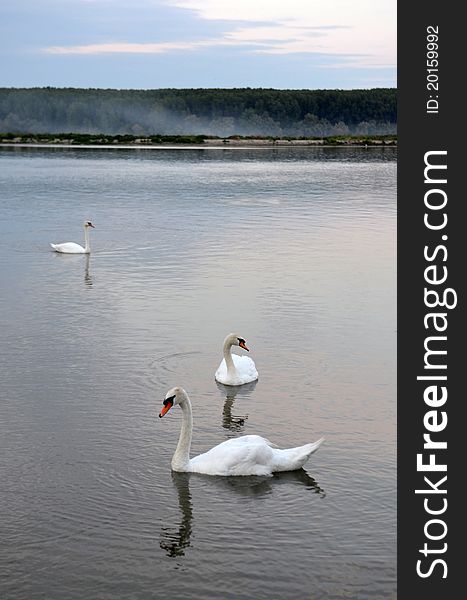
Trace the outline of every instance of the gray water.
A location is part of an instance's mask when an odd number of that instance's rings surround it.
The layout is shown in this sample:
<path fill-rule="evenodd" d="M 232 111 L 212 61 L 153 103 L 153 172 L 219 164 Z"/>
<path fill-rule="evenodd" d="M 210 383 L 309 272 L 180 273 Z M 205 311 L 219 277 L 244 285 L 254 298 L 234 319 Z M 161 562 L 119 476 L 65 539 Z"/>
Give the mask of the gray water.
<path fill-rule="evenodd" d="M 395 240 L 396 154 L 394 149 L 107 150 L 103 149 L 4 149 L 0 149 L 0 332 L 0 597 L 10 600 L 138 599 L 395 599 L 396 580 L 395 381 Z M 171 473 L 170 462 L 179 434 L 181 411 L 176 407 L 162 419 L 157 418 L 167 389 L 181 384 L 191 396 L 194 415 L 193 456 L 231 437 L 256 432 L 284 448 L 314 441 L 324 435 L 327 441 L 300 471 L 264 478 L 226 478 Z M 230 389 L 214 382 L 224 336 L 232 330 L 245 338 L 260 375 L 258 383 Z M 83 241 L 82 221 L 92 219 L 91 256 L 64 256 L 52 252 L 48 242 Z"/>

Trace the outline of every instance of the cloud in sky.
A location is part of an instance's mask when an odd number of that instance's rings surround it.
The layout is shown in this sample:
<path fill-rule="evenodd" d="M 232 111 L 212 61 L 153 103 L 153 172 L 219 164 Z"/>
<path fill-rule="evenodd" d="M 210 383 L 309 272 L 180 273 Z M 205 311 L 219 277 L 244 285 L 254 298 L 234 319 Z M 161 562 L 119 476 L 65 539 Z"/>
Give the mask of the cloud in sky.
<path fill-rule="evenodd" d="M 303 73 L 319 69 L 349 70 L 340 87 L 348 87 L 350 69 L 356 69 L 353 87 L 369 87 L 358 83 L 365 78 L 364 71 L 368 71 L 368 80 L 380 80 L 383 85 L 394 85 L 396 60 L 396 0 L 132 0 L 43 0 L 35 5 L 33 0 L 16 0 L 16 17 L 27 14 L 26 5 L 31 8 L 31 26 L 34 13 L 41 32 L 32 31 L 28 38 L 24 20 L 17 23 L 19 33 L 23 27 L 23 36 L 18 36 L 5 29 L 13 46 L 17 49 L 18 61 L 27 63 L 26 56 L 45 65 L 70 63 L 75 69 L 80 61 L 87 60 L 86 67 L 90 68 L 89 57 L 96 57 L 93 67 L 96 73 L 103 61 L 120 60 L 125 57 L 136 66 L 138 60 L 143 72 L 148 69 L 151 61 L 164 71 L 164 59 L 167 67 L 191 63 L 199 76 L 205 63 L 205 72 L 199 80 L 199 87 L 214 85 L 212 69 L 216 64 L 224 74 L 222 87 L 251 85 L 251 66 L 258 65 L 258 86 L 289 87 L 290 73 L 283 73 L 284 85 L 280 82 L 281 72 L 287 68 L 287 59 L 291 60 L 297 74 L 301 63 Z M 243 63 L 249 76 L 239 81 L 241 70 L 232 68 L 232 80 L 228 82 L 229 64 L 234 61 Z M 15 19 L 15 5 L 6 11 L 6 18 Z M 295 87 L 307 87 L 298 81 Z M 123 81 L 117 87 L 126 87 Z M 169 80 L 168 71 L 163 79 Z M 0 23 L 3 10 L 0 6 Z M 268 81 L 278 81 L 271 86 Z M 192 85 L 187 77 L 187 86 Z"/>
<path fill-rule="evenodd" d="M 395 2 L 383 0 L 330 0 L 326 2 L 314 0 L 234 0 L 166 0 L 167 4 L 193 11 L 199 20 L 227 22 L 243 22 L 243 26 L 227 30 L 222 37 L 200 40 L 175 40 L 171 42 L 149 42 L 145 43 L 117 41 L 108 43 L 97 43 L 75 46 L 58 46 L 45 48 L 45 52 L 61 54 L 143 53 L 147 54 L 196 49 L 219 46 L 246 47 L 253 53 L 285 54 L 298 53 L 316 53 L 334 55 L 352 55 L 354 64 L 362 66 L 395 66 Z M 82 0 L 87 3 L 107 1 L 110 6 L 113 0 Z M 257 25 L 266 21 L 266 25 Z"/>

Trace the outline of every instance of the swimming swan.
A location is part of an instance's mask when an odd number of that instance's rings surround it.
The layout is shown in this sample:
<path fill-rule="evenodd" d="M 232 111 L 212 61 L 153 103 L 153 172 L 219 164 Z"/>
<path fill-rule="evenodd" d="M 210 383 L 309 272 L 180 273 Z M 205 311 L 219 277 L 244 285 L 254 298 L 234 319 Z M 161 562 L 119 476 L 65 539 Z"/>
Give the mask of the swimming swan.
<path fill-rule="evenodd" d="M 223 348 L 224 358 L 220 364 L 215 374 L 215 379 L 222 384 L 234 386 L 241 385 L 254 381 L 258 379 L 258 373 L 256 369 L 254 361 L 250 358 L 246 356 L 242 356 L 235 354 L 231 355 L 231 347 L 235 345 L 249 351 L 244 339 L 236 334 L 228 334 L 224 341 Z"/>
<path fill-rule="evenodd" d="M 247 435 L 225 441 L 205 453 L 189 459 L 192 436 L 192 408 L 190 400 L 184 389 L 180 387 L 174 387 L 167 392 L 159 417 L 161 418 L 174 406 L 178 404 L 182 410 L 182 423 L 179 441 L 171 462 L 172 470 L 178 472 L 190 472 L 222 476 L 238 476 L 263 475 L 270 476 L 275 472 L 296 470 L 301 468 L 312 454 L 318 449 L 324 439 L 298 447 L 286 449 L 275 448 L 268 440 L 257 435 Z"/>
<path fill-rule="evenodd" d="M 85 240 L 85 246 L 84 248 L 78 244 L 73 242 L 62 243 L 58 244 L 50 244 L 53 249 L 57 252 L 61 253 L 80 254 L 89 254 L 91 250 L 89 240 L 89 227 L 94 228 L 94 225 L 89 221 L 84 222 Z"/>

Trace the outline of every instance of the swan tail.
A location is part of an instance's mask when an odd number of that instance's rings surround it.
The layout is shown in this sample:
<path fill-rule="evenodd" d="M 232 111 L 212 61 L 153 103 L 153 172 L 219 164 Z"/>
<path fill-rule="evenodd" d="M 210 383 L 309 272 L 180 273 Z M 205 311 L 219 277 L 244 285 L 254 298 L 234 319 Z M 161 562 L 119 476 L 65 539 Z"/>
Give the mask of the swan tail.
<path fill-rule="evenodd" d="M 283 471 L 290 471 L 302 468 L 312 454 L 318 450 L 325 438 L 324 437 L 315 442 L 303 445 L 299 447 L 281 450 L 276 450 L 276 463 L 273 470 L 274 472 Z"/>
<path fill-rule="evenodd" d="M 305 447 L 309 449 L 307 456 L 308 457 L 315 452 L 316 452 L 325 440 L 325 437 L 323 437 L 313 443 L 307 444 Z"/>
<path fill-rule="evenodd" d="M 57 250 L 57 245 L 52 243 L 50 243 L 50 246 L 53 248 L 51 249 Z"/>

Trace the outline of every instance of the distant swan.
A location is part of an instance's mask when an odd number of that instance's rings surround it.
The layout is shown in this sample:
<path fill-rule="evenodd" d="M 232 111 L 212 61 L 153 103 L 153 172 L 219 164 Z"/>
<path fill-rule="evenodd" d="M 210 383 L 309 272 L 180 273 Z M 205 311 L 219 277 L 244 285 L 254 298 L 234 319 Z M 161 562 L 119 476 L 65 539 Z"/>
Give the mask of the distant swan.
<path fill-rule="evenodd" d="M 89 254 L 91 250 L 90 246 L 89 237 L 89 228 L 94 228 L 94 225 L 89 221 L 84 222 L 85 240 L 85 246 L 84 248 L 77 243 L 71 242 L 56 244 L 50 243 L 51 247 L 57 252 L 61 253 L 80 254 Z"/>
<path fill-rule="evenodd" d="M 231 355 L 231 348 L 234 344 L 248 351 L 245 340 L 236 334 L 228 334 L 224 341 L 223 348 L 224 358 L 220 364 L 215 374 L 215 379 L 222 384 L 234 386 L 241 385 L 254 381 L 258 379 L 258 373 L 256 369 L 254 361 L 250 358 L 246 356 L 242 356 L 235 354 Z"/>
<path fill-rule="evenodd" d="M 180 387 L 175 387 L 167 392 L 159 417 L 161 418 L 174 406 L 178 404 L 182 410 L 182 424 L 178 444 L 172 459 L 171 465 L 173 471 L 201 473 L 209 475 L 230 476 L 271 475 L 276 472 L 296 470 L 302 468 L 312 453 L 318 449 L 324 439 L 298 447 L 286 449 L 275 448 L 268 440 L 257 435 L 247 435 L 225 441 L 205 453 L 189 459 L 193 427 L 191 402 L 185 390 Z"/>

